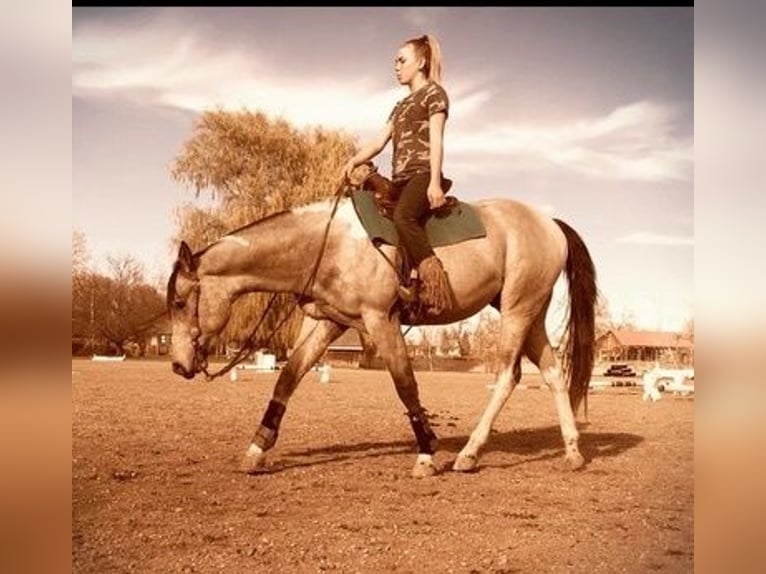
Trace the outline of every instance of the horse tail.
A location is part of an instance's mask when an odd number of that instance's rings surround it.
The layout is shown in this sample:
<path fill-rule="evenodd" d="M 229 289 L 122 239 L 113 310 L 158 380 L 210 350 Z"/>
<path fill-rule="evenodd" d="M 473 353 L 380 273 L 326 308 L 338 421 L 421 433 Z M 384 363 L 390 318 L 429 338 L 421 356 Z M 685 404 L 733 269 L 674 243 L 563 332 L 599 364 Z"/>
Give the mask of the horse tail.
<path fill-rule="evenodd" d="M 570 403 L 575 415 L 581 402 L 584 402 L 584 412 L 587 419 L 587 396 L 594 360 L 595 336 L 595 311 L 597 296 L 596 273 L 593 261 L 585 244 L 577 232 L 561 220 L 554 219 L 563 232 L 567 240 L 568 252 L 565 269 L 567 279 L 570 303 L 568 321 L 565 327 L 562 365 L 568 381 Z"/>

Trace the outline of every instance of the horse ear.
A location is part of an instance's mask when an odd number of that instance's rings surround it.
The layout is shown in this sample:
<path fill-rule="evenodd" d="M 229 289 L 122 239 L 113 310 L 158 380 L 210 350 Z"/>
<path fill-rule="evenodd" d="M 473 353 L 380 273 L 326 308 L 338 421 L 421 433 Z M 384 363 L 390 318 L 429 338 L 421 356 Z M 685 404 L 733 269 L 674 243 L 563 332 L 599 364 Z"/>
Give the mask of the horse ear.
<path fill-rule="evenodd" d="M 191 272 L 194 271 L 194 266 L 193 255 L 189 246 L 183 240 L 179 248 L 178 256 L 178 260 L 180 263 L 183 270 L 187 272 Z"/>

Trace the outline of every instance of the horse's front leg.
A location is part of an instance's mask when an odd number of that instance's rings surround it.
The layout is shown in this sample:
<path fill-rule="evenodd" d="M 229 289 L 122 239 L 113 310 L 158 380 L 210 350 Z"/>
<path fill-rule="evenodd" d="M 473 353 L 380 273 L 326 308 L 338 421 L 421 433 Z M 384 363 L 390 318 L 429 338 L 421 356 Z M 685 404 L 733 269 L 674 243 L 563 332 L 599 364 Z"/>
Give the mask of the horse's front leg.
<path fill-rule="evenodd" d="M 322 355 L 331 342 L 338 338 L 347 328 L 329 320 L 316 320 L 306 315 L 302 324 L 301 330 L 287 363 L 280 373 L 269 404 L 242 462 L 243 471 L 252 474 L 265 470 L 266 452 L 273 447 L 277 440 L 280 424 L 290 398 L 304 376 Z"/>
<path fill-rule="evenodd" d="M 431 428 L 426 416 L 425 410 L 420 403 L 418 387 L 407 351 L 398 317 L 389 318 L 384 314 L 376 314 L 364 317 L 365 325 L 392 377 L 398 395 L 407 410 L 407 415 L 417 441 L 418 455 L 411 475 L 417 478 L 436 475 L 437 471 L 433 461 L 433 457 L 437 444 L 437 437 Z"/>

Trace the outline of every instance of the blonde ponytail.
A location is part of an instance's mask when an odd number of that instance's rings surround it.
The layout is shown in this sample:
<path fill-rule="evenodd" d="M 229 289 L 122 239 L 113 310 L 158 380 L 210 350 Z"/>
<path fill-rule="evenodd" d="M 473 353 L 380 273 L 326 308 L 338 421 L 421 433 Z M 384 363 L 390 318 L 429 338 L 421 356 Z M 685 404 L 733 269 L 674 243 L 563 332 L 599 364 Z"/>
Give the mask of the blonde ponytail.
<path fill-rule="evenodd" d="M 428 79 L 440 85 L 442 82 L 442 57 L 439 43 L 435 36 L 429 33 L 426 37 L 428 45 L 430 49 L 430 57 Z"/>

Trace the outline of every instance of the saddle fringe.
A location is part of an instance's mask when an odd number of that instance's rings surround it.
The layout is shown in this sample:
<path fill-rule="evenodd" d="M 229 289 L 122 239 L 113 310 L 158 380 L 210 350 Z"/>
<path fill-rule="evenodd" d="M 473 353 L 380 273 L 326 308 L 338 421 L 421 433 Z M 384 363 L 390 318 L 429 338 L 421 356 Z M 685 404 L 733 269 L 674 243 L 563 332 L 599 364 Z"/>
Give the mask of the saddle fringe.
<path fill-rule="evenodd" d="M 421 303 L 425 306 L 427 314 L 438 315 L 446 311 L 451 311 L 454 305 L 454 295 L 447 275 L 440 260 L 434 254 L 421 261 L 418 267 L 418 273 L 420 280 L 419 297 Z"/>

